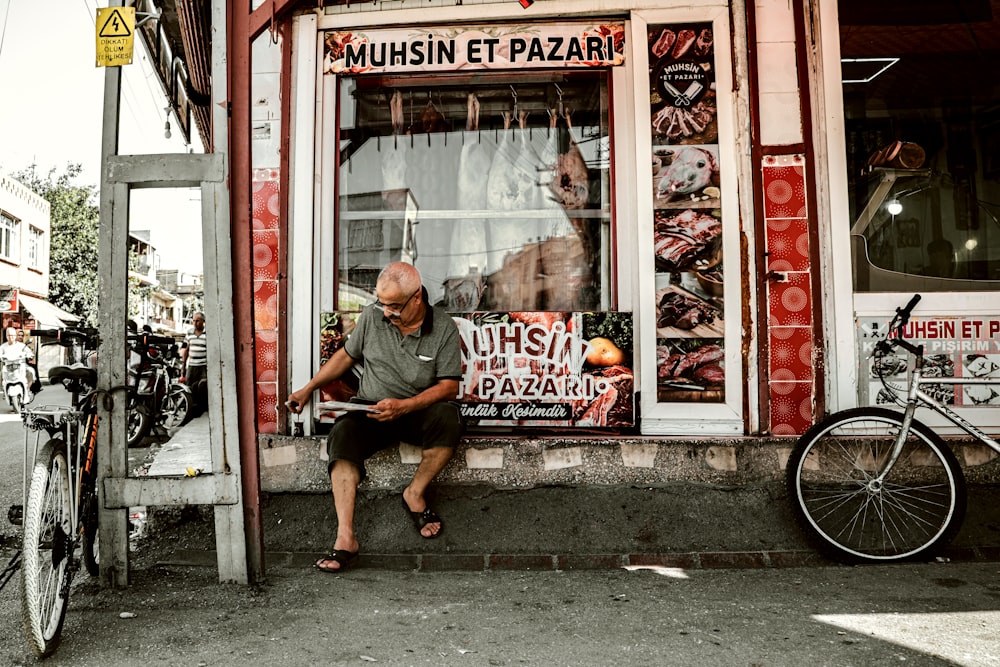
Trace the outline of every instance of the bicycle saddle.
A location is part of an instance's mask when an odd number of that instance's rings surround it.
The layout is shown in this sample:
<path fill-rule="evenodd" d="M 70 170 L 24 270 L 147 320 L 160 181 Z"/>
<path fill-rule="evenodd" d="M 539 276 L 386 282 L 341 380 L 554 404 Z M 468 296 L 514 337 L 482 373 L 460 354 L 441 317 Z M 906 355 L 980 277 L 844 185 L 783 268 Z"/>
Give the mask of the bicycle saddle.
<path fill-rule="evenodd" d="M 97 372 L 93 369 L 82 365 L 80 366 L 57 366 L 52 368 L 49 372 L 49 379 L 51 384 L 56 384 L 68 380 L 73 380 L 78 381 L 89 387 L 95 387 L 97 383 Z"/>

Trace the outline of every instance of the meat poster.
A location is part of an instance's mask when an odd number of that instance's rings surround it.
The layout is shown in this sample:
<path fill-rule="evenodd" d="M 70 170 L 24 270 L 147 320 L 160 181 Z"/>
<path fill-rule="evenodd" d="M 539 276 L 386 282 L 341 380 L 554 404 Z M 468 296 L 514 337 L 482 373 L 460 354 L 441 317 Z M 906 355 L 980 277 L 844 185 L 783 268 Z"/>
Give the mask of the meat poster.
<path fill-rule="evenodd" d="M 904 337 L 911 343 L 924 346 L 925 364 L 923 373 L 925 377 L 962 378 L 996 380 L 996 384 L 961 384 L 947 383 L 923 385 L 923 390 L 947 405 L 965 407 L 1000 407 L 1000 317 L 918 317 L 914 316 L 903 330 Z M 859 321 L 859 340 L 862 377 L 868 380 L 859 387 L 861 403 L 873 405 L 894 404 L 893 394 L 885 388 L 879 378 L 884 377 L 895 387 L 901 387 L 900 394 L 904 396 L 910 357 L 903 351 L 896 351 L 876 359 L 871 356 L 876 343 L 885 337 L 890 317 L 861 317 Z"/>
<path fill-rule="evenodd" d="M 633 329 L 631 312 L 507 312 L 503 313 L 480 313 L 454 318 L 459 327 L 462 344 L 464 374 L 460 389 L 462 412 L 467 424 L 483 426 L 518 426 L 626 428 L 634 425 Z"/>
<path fill-rule="evenodd" d="M 453 316 L 461 337 L 463 372 L 458 398 L 466 425 L 497 427 L 519 426 L 627 429 L 635 425 L 632 314 L 621 312 L 483 312 Z M 320 351 L 321 364 L 330 358 L 354 328 L 358 312 L 330 312 L 321 314 Z M 357 376 L 350 375 L 321 388 L 318 402 L 347 401 L 357 393 Z M 314 407 L 316 420 L 331 423 L 338 414 Z"/>
<path fill-rule="evenodd" d="M 711 22 L 684 24 L 650 25 L 647 33 L 652 147 L 649 189 L 654 211 L 653 232 L 657 350 L 657 397 L 659 402 L 723 402 L 725 398 L 725 321 L 721 198 L 713 32 Z"/>

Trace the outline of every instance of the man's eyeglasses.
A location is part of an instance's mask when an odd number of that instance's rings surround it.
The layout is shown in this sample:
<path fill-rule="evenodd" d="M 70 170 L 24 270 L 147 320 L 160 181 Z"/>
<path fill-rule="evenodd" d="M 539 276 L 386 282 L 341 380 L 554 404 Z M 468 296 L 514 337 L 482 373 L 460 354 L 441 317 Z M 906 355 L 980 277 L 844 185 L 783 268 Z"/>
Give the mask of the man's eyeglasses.
<path fill-rule="evenodd" d="M 412 299 L 420 290 L 418 289 L 409 296 L 401 305 L 397 307 L 396 304 L 384 304 L 377 300 L 375 301 L 374 306 L 382 311 L 385 316 L 391 319 L 399 319 Z"/>

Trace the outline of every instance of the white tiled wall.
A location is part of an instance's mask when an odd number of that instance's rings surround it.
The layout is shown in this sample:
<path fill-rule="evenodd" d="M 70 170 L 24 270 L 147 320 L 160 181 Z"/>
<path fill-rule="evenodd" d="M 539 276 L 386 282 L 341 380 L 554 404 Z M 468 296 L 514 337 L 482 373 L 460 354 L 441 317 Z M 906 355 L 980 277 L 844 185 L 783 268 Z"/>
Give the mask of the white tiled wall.
<path fill-rule="evenodd" d="M 790 0 L 755 0 L 757 37 L 761 131 L 761 143 L 766 146 L 778 146 L 802 143 L 803 139 L 802 121 L 800 108 L 795 51 L 794 16 Z"/>

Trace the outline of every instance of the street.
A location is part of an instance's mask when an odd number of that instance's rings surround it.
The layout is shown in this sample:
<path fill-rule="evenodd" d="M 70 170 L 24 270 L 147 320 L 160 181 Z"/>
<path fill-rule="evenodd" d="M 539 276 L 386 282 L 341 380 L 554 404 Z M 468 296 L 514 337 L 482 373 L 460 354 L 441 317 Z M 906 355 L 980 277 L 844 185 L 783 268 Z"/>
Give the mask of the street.
<path fill-rule="evenodd" d="M 358 665 L 760 665 L 1000 665 L 1000 563 L 941 563 L 913 565 L 724 570 L 623 570 L 535 572 L 513 571 L 420 573 L 361 568 L 339 576 L 324 575 L 308 567 L 271 569 L 267 583 L 255 588 L 218 584 L 212 568 L 155 567 L 135 573 L 133 585 L 126 591 L 102 591 L 83 575 L 74 593 L 59 650 L 47 663 L 53 665 Z M 22 639 L 16 588 L 0 593 L 0 623 L 10 631 L 0 634 L 0 664 L 33 664 Z"/>

